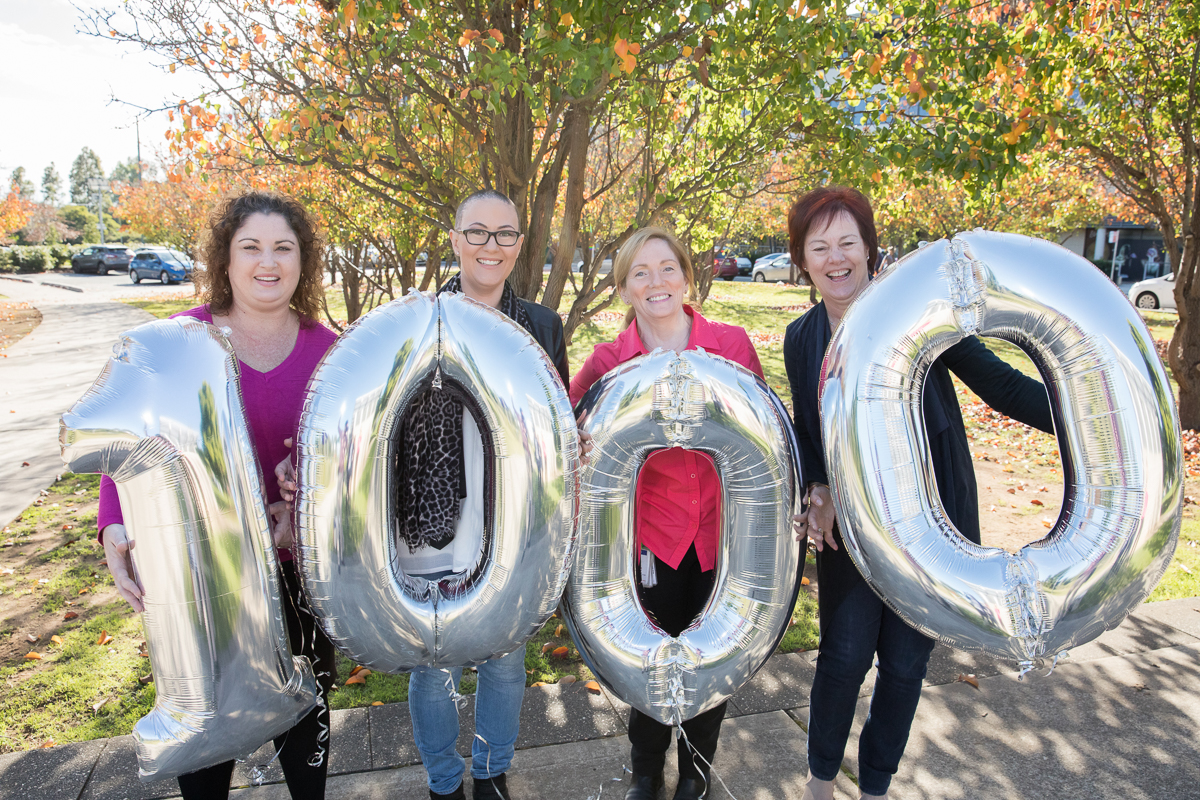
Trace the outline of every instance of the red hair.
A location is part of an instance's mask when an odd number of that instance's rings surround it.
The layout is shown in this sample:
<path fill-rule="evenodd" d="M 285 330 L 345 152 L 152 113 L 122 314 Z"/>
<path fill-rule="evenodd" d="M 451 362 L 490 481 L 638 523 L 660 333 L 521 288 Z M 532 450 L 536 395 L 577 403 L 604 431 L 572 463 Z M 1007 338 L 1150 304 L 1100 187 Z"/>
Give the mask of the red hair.
<path fill-rule="evenodd" d="M 855 221 L 867 251 L 867 265 L 871 275 L 875 273 L 879 260 L 879 247 L 873 212 L 870 202 L 862 192 L 852 188 L 829 185 L 812 190 L 800 197 L 791 208 L 788 215 L 789 252 L 805 281 L 809 282 L 808 272 L 804 262 L 804 243 L 811 230 L 822 231 L 839 214 L 845 213 Z"/>

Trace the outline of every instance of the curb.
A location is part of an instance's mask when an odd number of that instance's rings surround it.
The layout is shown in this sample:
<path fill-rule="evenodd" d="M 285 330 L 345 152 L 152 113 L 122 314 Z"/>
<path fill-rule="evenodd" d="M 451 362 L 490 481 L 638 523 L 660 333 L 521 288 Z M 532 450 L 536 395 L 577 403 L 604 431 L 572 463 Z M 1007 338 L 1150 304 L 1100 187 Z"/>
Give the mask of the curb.
<path fill-rule="evenodd" d="M 79 293 L 83 293 L 84 289 L 80 287 L 76 287 L 67 285 L 42 281 L 41 285 Z"/>
<path fill-rule="evenodd" d="M 51 287 L 83 294 L 84 288 L 67 285 L 42 281 L 36 282 L 31 279 L 24 278 L 8 275 L 0 275 L 0 278 L 8 280 Z"/>

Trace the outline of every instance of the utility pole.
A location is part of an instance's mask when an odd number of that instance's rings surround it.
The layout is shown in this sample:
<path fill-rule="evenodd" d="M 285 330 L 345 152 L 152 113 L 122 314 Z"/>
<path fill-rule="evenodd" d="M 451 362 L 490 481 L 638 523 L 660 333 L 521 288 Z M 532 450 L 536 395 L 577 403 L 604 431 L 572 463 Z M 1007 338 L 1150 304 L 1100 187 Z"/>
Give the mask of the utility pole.
<path fill-rule="evenodd" d="M 138 172 L 137 174 L 138 178 L 138 185 L 140 186 L 142 182 L 142 161 L 140 153 L 140 120 L 135 118 L 135 129 L 137 137 L 137 150 Z"/>
<path fill-rule="evenodd" d="M 96 204 L 98 216 L 98 224 L 100 239 L 100 243 L 104 245 L 105 239 L 104 208 L 104 196 L 105 182 L 102 177 L 92 177 L 88 179 L 88 186 L 91 193 L 93 202 Z"/>

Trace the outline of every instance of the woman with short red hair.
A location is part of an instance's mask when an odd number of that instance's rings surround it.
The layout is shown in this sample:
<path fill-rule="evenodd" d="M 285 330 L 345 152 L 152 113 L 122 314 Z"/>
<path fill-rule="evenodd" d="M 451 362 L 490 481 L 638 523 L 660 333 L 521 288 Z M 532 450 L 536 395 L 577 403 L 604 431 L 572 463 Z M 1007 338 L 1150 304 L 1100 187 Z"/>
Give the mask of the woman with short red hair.
<path fill-rule="evenodd" d="M 861 192 L 843 187 L 823 187 L 802 195 L 789 212 L 790 252 L 801 273 L 820 293 L 822 301 L 788 326 L 783 351 L 794 404 L 793 417 L 811 504 L 797 522 L 799 534 L 807 534 L 817 550 L 820 644 L 809 709 L 808 750 L 809 778 L 802 800 L 833 800 L 833 780 L 839 771 L 863 680 L 876 658 L 878 669 L 870 710 L 859 739 L 858 778 L 863 798 L 885 798 L 907 742 L 934 641 L 907 625 L 870 589 L 845 551 L 829 488 L 821 432 L 818 391 L 823 358 L 833 333 L 856 298 L 868 285 L 879 262 L 879 248 L 871 204 Z M 922 399 L 930 456 L 942 505 L 949 519 L 968 540 L 980 543 L 977 490 L 965 429 L 952 380 L 951 370 L 993 408 L 1044 431 L 1054 432 L 1049 402 L 1043 386 L 1000 360 L 973 336 L 946 350 L 929 369 Z"/>

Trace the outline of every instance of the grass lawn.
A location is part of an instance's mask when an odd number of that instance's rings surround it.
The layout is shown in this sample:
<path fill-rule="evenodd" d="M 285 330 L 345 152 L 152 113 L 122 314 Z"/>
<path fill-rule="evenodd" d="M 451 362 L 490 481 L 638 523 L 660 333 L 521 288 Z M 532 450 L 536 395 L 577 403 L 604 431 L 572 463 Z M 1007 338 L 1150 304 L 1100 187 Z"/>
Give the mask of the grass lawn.
<path fill-rule="evenodd" d="M 94 536 L 98 478 L 66 474 L 0 536 L 0 686 L 0 752 L 128 733 L 134 722 L 154 704 L 148 660 L 140 655 L 143 637 L 139 619 L 117 598 Z M 959 389 L 979 478 L 984 532 L 1010 526 L 1029 539 L 1043 536 L 1048 513 L 1024 496 L 1040 483 L 1053 487 L 1060 466 L 1055 440 L 977 405 L 974 396 L 960 384 Z M 744 326 L 757 347 L 769 384 L 790 404 L 781 351 L 784 328 L 807 307 L 808 289 L 764 284 L 717 282 L 703 308 L 707 317 Z M 1188 455 L 1189 483 L 1181 536 L 1175 559 L 1150 600 L 1200 596 L 1200 522 L 1194 516 L 1195 477 L 1200 476 L 1200 447 Z M 527 684 L 592 679 L 558 617 L 552 618 L 526 647 Z M 407 700 L 407 675 L 369 674 L 362 683 L 344 684 L 355 665 L 339 656 L 339 687 L 330 700 L 332 708 L 351 708 Z M 624 309 L 609 310 L 577 330 L 569 349 L 570 364 L 577 369 L 596 343 L 611 340 L 620 330 Z M 816 604 L 810 585 L 802 591 L 780 651 L 811 650 L 817 643 Z M 127 301 L 162 318 L 196 305 L 189 292 L 149 301 Z M 1018 348 L 989 340 L 1001 357 L 1032 375 L 1035 368 Z M 1155 338 L 1169 338 L 1174 315 L 1145 313 Z M 474 675 L 468 670 L 460 688 L 466 694 L 474 691 Z M 341 300 L 335 289 L 330 300 Z M 1051 491 L 1033 497 L 1050 498 Z"/>

